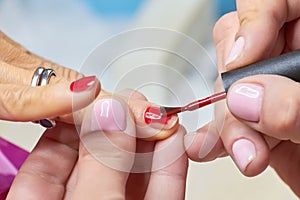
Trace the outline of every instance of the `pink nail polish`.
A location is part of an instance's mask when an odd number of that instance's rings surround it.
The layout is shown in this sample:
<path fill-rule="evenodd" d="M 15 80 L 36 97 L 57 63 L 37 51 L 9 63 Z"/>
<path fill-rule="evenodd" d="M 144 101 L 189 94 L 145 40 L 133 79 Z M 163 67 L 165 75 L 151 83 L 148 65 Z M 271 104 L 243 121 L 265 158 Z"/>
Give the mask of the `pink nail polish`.
<path fill-rule="evenodd" d="M 237 84 L 239 85 L 235 85 L 232 89 L 231 88 L 228 94 L 228 106 L 231 112 L 231 113 L 240 118 L 245 120 L 254 122 L 258 122 L 260 117 L 261 104 L 262 104 L 264 90 L 261 86 L 253 84 Z"/>
<path fill-rule="evenodd" d="M 71 91 L 77 93 L 78 93 L 88 90 L 88 89 L 93 87 L 96 82 L 95 79 L 96 81 L 96 76 L 88 76 L 90 77 L 85 77 L 75 81 L 71 83 L 70 88 Z"/>
<path fill-rule="evenodd" d="M 124 131 L 126 128 L 126 114 L 124 109 L 121 103 L 118 101 L 114 99 L 103 99 L 96 102 L 93 109 L 92 126 L 92 130 L 94 131 L 98 130 L 109 131 Z"/>
<path fill-rule="evenodd" d="M 230 52 L 228 57 L 225 63 L 225 66 L 232 62 L 239 56 L 243 49 L 245 45 L 245 41 L 244 37 L 239 37 L 236 41 Z"/>
<path fill-rule="evenodd" d="M 241 171 L 245 171 L 251 162 L 255 159 L 256 155 L 256 151 L 255 146 L 252 142 L 246 139 L 242 139 L 238 140 L 233 144 L 232 149 L 233 155 L 236 163 L 239 167 Z"/>

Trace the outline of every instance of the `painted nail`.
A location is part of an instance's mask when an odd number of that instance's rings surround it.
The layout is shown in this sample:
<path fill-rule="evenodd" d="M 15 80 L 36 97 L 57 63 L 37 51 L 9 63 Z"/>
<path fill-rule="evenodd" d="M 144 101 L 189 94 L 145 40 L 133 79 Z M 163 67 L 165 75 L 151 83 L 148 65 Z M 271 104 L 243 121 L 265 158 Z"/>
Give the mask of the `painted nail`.
<path fill-rule="evenodd" d="M 85 77 L 75 81 L 71 83 L 70 88 L 71 91 L 75 93 L 79 93 L 87 90 L 91 88 L 95 85 L 96 81 L 96 76 L 88 76 L 90 77 Z"/>
<path fill-rule="evenodd" d="M 126 114 L 124 109 L 121 103 L 118 101 L 114 99 L 103 99 L 96 102 L 93 108 L 92 126 L 92 130 L 94 131 L 98 130 L 109 131 L 124 131 L 126 128 Z"/>
<path fill-rule="evenodd" d="M 145 112 L 144 119 L 147 125 L 148 124 L 156 123 L 163 124 L 168 124 L 168 122 L 171 118 L 171 116 L 165 116 L 167 117 L 162 116 L 162 114 L 160 108 L 152 107 L 148 107 Z"/>
<path fill-rule="evenodd" d="M 245 171 L 249 165 L 256 157 L 256 150 L 254 144 L 250 141 L 246 139 L 241 139 L 239 140 L 238 140 L 233 144 L 232 149 L 233 155 L 236 163 L 240 169 L 240 170 Z"/>
<path fill-rule="evenodd" d="M 243 49 L 245 45 L 245 41 L 244 37 L 239 37 L 236 41 L 230 52 L 228 57 L 225 63 L 225 66 L 232 62 L 233 61 L 239 56 Z"/>
<path fill-rule="evenodd" d="M 260 117 L 260 113 L 263 96 L 264 91 L 263 87 L 260 86 L 255 84 L 237 84 L 239 85 L 235 85 L 232 89 L 231 88 L 228 94 L 228 106 L 231 112 L 236 116 L 247 121 L 258 122 Z"/>

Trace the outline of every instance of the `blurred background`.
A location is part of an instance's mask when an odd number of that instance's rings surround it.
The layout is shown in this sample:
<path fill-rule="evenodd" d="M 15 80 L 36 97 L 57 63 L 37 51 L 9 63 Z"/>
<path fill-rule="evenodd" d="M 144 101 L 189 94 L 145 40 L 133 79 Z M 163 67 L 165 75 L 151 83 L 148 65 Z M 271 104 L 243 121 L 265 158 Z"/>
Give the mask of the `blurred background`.
<path fill-rule="evenodd" d="M 202 55 L 193 55 L 191 50 L 190 53 L 203 67 L 199 69 L 205 76 L 205 87 L 199 97 L 212 93 L 213 83 L 217 75 L 215 60 L 215 53 L 212 38 L 213 26 L 220 16 L 235 9 L 235 0 L 95 0 L 0 0 L 0 29 L 9 36 L 37 54 L 67 67 L 82 71 L 87 59 L 92 66 L 96 61 L 89 57 L 90 53 L 102 42 L 116 34 L 130 29 L 146 27 L 157 27 L 176 31 L 185 34 L 199 43 L 206 52 Z M 297 199 L 289 189 L 276 175 L 272 169 L 268 169 L 260 176 L 253 178 L 247 178 L 241 175 L 230 159 L 224 158 L 208 163 L 190 163 L 186 200 L 207 199 L 211 200 L 228 199 Z M 44 129 L 30 123 L 13 123 L 0 121 L 0 136 L 29 151 L 34 147 Z M 185 77 L 190 80 L 193 87 L 202 88 L 201 84 L 189 69 L 181 62 L 174 59 L 168 54 L 162 53 L 152 57 L 156 63 L 160 63 L 174 67 Z M 142 91 L 154 102 L 172 102 L 172 98 L 163 94 L 164 90 L 158 95 L 149 89 Z M 200 116 L 198 126 L 211 121 L 213 108 L 211 107 L 194 114 Z M 180 41 L 175 39 L 168 45 L 171 50 L 186 49 L 185 40 Z M 171 77 L 166 79 L 170 87 L 179 88 L 183 85 L 178 81 L 174 82 Z M 121 63 L 124 66 L 132 66 L 137 64 L 133 57 Z M 197 128 L 182 117 L 182 121 L 190 132 Z M 101 83 L 104 87 L 110 83 Z M 161 77 L 168 77 L 166 73 Z M 195 116 L 189 115 L 188 119 Z"/>

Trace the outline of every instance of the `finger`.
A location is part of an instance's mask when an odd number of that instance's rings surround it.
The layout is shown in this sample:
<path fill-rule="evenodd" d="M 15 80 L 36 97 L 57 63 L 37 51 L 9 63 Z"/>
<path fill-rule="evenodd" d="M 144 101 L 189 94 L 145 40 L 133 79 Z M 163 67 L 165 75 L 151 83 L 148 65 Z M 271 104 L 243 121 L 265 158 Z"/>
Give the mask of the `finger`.
<path fill-rule="evenodd" d="M 62 77 L 69 81 L 73 81 L 77 79 L 83 78 L 84 76 L 74 70 L 63 67 L 51 62 L 32 53 L 5 35 L 4 33 L 0 32 L 0 59 L 2 63 L 5 63 L 10 66 L 8 73 L 4 73 L 9 77 L 3 76 L 0 78 L 4 78 L 14 80 L 14 82 L 8 82 L 11 83 L 17 83 L 21 82 L 27 85 L 31 79 L 32 75 L 37 67 L 43 67 L 53 69 L 57 72 L 56 73 L 57 77 Z M 18 74 L 16 68 L 21 69 Z M 11 67 L 17 67 L 12 71 Z M 24 75 L 24 69 L 27 69 L 26 73 Z M 10 76 L 13 72 L 15 76 Z M 26 74 L 31 73 L 28 75 Z M 52 79 L 50 82 L 51 83 Z"/>
<path fill-rule="evenodd" d="M 165 140 L 161 141 L 156 144 L 154 156 L 153 161 L 153 172 L 152 172 L 148 188 L 145 199 L 174 199 L 172 200 L 180 199 L 184 199 L 185 193 L 186 182 L 188 162 L 183 143 L 185 133 L 186 133 L 183 127 L 180 127 L 176 134 Z M 176 154 L 178 159 L 171 163 L 166 162 L 171 154 Z"/>
<path fill-rule="evenodd" d="M 34 66 L 39 68 L 40 64 L 42 64 L 40 60 L 35 58 L 32 54 L 31 54 L 23 47 L 9 38 L 3 33 L 1 31 L 0 38 L 0 60 L 14 66 L 23 68 L 27 69 Z"/>
<path fill-rule="evenodd" d="M 189 158 L 194 161 L 199 162 L 206 162 L 214 160 L 219 157 L 222 157 L 227 155 L 227 153 L 223 145 L 223 143 L 220 137 L 219 133 L 214 124 L 214 122 L 211 122 L 211 123 L 201 128 L 194 133 L 188 134 L 184 137 L 184 141 L 186 152 Z"/>
<path fill-rule="evenodd" d="M 80 137 L 81 139 L 81 145 L 79 153 L 77 183 L 75 187 L 72 199 L 125 199 L 125 189 L 128 176 L 133 164 L 136 146 L 135 136 L 135 128 L 130 113 L 126 113 L 126 104 L 120 99 L 102 99 L 102 103 L 107 106 L 105 112 L 106 120 L 98 123 L 93 108 L 86 113 L 81 129 Z M 101 111 L 97 114 L 101 115 Z"/>
<path fill-rule="evenodd" d="M 146 110 L 150 108 L 153 110 L 159 110 L 159 106 L 149 103 L 144 95 L 139 92 L 129 89 L 127 89 L 118 94 L 124 96 L 129 106 L 134 116 L 136 124 L 137 134 L 136 136 L 141 139 L 152 141 L 165 139 L 171 135 L 177 130 L 179 125 L 178 122 L 178 118 L 176 115 L 171 117 L 170 119 L 164 120 L 158 123 L 158 121 L 154 121 L 150 123 L 146 123 L 145 118 Z"/>
<path fill-rule="evenodd" d="M 295 179 L 295 177 L 299 177 L 300 175 L 299 169 L 300 165 L 300 148 L 299 144 L 296 144 L 289 141 L 284 141 L 275 148 L 272 151 L 271 161 L 271 165 L 286 184 L 290 186 L 290 188 L 294 191 L 296 195 L 300 196 L 300 191 L 299 186 L 300 182 L 299 179 Z"/>
<path fill-rule="evenodd" d="M 128 99 L 133 100 L 147 101 L 147 98 L 141 93 L 137 91 L 130 89 L 125 89 L 118 93 L 119 95 L 123 96 Z"/>
<path fill-rule="evenodd" d="M 213 34 L 214 43 L 216 48 L 216 52 L 218 68 L 220 72 L 224 72 L 227 71 L 225 64 L 225 63 L 227 59 L 227 52 L 231 52 L 230 51 L 235 40 L 235 35 L 238 31 L 240 26 L 239 23 L 238 16 L 237 12 L 232 12 L 225 15 L 218 20 L 214 27 Z"/>
<path fill-rule="evenodd" d="M 126 199 L 131 200 L 144 199 L 145 194 L 147 190 L 149 179 L 150 181 L 151 169 L 152 165 L 153 153 L 155 145 L 155 141 L 144 141 L 137 138 L 136 145 L 136 150 L 135 159 L 132 167 L 131 172 L 128 178 L 126 188 Z M 121 95 L 130 100 L 134 100 L 147 101 L 145 96 L 139 92 L 130 89 L 126 89 L 118 93 Z M 141 135 L 143 133 L 137 133 L 137 135 Z"/>
<path fill-rule="evenodd" d="M 12 45 L 24 51 L 26 50 L 23 46 L 18 43 L 14 41 L 6 35 L 1 31 L 0 32 L 0 39 L 2 39 L 6 41 Z"/>
<path fill-rule="evenodd" d="M 32 78 L 36 68 L 30 69 L 23 69 L 7 63 L 1 60 L 0 61 L 0 74 L 3 74 L 3 76 L 0 76 L 0 83 L 3 84 L 7 84 L 24 85 L 28 86 L 31 85 Z M 51 77 L 50 81 L 49 79 L 49 84 L 55 84 L 64 81 L 73 81 L 77 79 L 83 78 L 83 76 L 72 70 L 65 68 L 63 68 L 60 70 L 62 74 L 58 74 L 56 71 L 56 76 Z"/>
<path fill-rule="evenodd" d="M 236 35 L 236 42 L 228 56 L 226 63 L 230 67 L 241 66 L 249 64 L 265 58 L 271 57 L 275 47 L 278 45 L 278 41 L 281 41 L 280 48 L 275 50 L 279 53 L 283 50 L 285 44 L 285 40 L 278 40 L 279 33 L 285 22 L 293 20 L 299 17 L 299 14 L 296 1 L 292 0 L 282 0 L 276 1 L 268 0 L 264 1 L 254 0 L 237 0 L 237 10 L 239 18 L 240 26 L 238 33 Z M 260 34 L 262 33 L 269 33 L 267 34 Z"/>
<path fill-rule="evenodd" d="M 263 171 L 267 167 L 269 163 L 269 147 L 275 144 L 276 146 L 276 141 L 273 141 L 268 138 L 264 138 L 260 133 L 250 128 L 246 125 L 237 120 L 229 111 L 227 107 L 219 102 L 216 106 L 215 115 L 216 113 L 216 118 L 215 123 L 221 137 L 224 146 L 227 152 L 231 157 L 239 169 L 244 175 L 249 176 L 253 176 L 257 175 Z M 220 80 L 218 80 L 216 86 L 218 90 L 220 86 Z"/>
<path fill-rule="evenodd" d="M 99 92 L 100 88 L 99 81 L 94 77 L 87 77 L 71 83 L 67 81 L 61 81 L 60 83 L 39 87 L 22 86 L 18 85 L 4 84 L 0 85 L 0 119 L 15 121 L 32 121 L 47 118 L 54 118 L 60 115 L 71 113 L 91 103 Z M 75 107 L 71 104 L 76 103 Z"/>
<path fill-rule="evenodd" d="M 35 199 L 63 199 L 65 192 L 65 185 L 74 166 L 77 160 L 78 152 L 78 136 L 74 127 L 70 125 L 62 124 L 58 124 L 56 128 L 46 131 L 42 137 L 38 144 L 29 156 L 21 168 L 15 179 L 8 195 L 7 199 L 24 199 L 24 197 L 34 200 Z"/>
<path fill-rule="evenodd" d="M 126 188 L 126 199 L 130 200 L 143 199 L 146 193 L 151 174 L 151 171 L 153 155 L 155 145 L 155 141 L 149 141 L 137 140 L 136 147 L 136 153 L 134 162 L 132 167 L 131 172 L 128 178 Z"/>
<path fill-rule="evenodd" d="M 214 33 L 215 43 L 225 45 L 222 49 L 227 51 L 217 51 L 222 55 L 218 55 L 218 58 L 226 58 L 218 61 L 223 63 L 219 65 L 225 66 L 226 65 L 228 69 L 239 67 L 270 57 L 280 54 L 284 50 L 286 43 L 285 38 L 285 27 L 282 27 L 284 23 L 295 19 L 299 17 L 299 12 L 297 12 L 297 1 L 290 0 L 288 1 L 284 0 L 276 1 L 269 0 L 265 1 L 253 0 L 239 0 L 237 3 L 237 15 L 228 17 L 220 20 L 221 22 L 217 24 Z M 236 18 L 235 20 L 231 20 L 232 24 L 235 28 L 229 28 L 229 18 Z M 220 36 L 224 33 L 223 37 Z M 261 34 L 263 33 L 269 33 L 267 34 Z"/>
<path fill-rule="evenodd" d="M 267 144 L 262 135 L 258 132 L 250 128 L 236 119 L 229 113 L 228 113 L 225 120 L 223 128 L 221 132 L 221 136 L 224 146 L 226 150 L 242 173 L 247 176 L 255 176 L 259 174 L 265 170 L 269 163 L 269 148 Z"/>
<path fill-rule="evenodd" d="M 238 38 L 236 36 L 240 28 L 240 24 L 239 17 L 237 12 L 233 12 L 226 15 L 221 18 L 216 24 L 214 30 L 214 42 L 215 42 L 219 71 L 222 72 L 237 68 L 262 59 L 275 56 L 280 54 L 285 48 L 285 38 L 284 40 L 285 32 L 284 28 L 279 29 L 272 41 L 268 41 L 270 42 L 272 47 L 264 52 L 261 52 L 258 48 L 251 49 L 252 51 L 250 55 L 248 55 L 247 60 L 241 55 L 246 50 L 245 37 L 241 36 Z M 248 49 L 253 47 L 248 45 Z M 247 53 L 251 50 L 247 50 L 246 54 Z M 255 37 L 260 37 L 259 35 Z"/>
<path fill-rule="evenodd" d="M 31 84 L 31 80 L 34 73 L 34 72 L 20 68 L 14 66 L 6 63 L 2 61 L 0 61 L 0 74 L 2 74 L 2 76 L 0 76 L 0 83 L 3 84 L 14 84 L 25 85 L 29 86 Z"/>
<path fill-rule="evenodd" d="M 133 119 L 135 123 L 136 129 L 136 133 L 135 137 L 139 139 L 150 141 L 161 140 L 166 138 L 173 134 L 177 130 L 179 125 L 178 120 L 178 116 L 175 115 L 171 117 L 165 118 L 161 118 L 159 106 L 149 102 L 135 98 L 128 98 L 123 95 L 117 94 L 112 94 L 102 91 L 101 92 L 97 99 L 90 109 L 94 109 L 94 112 L 101 113 L 101 110 L 105 112 L 107 111 L 107 105 L 103 99 L 108 99 L 113 98 L 120 99 L 128 105 L 125 109 L 129 109 L 125 112 L 129 112 L 133 114 Z M 160 113 L 155 113 L 155 116 L 163 120 L 153 120 L 145 119 L 145 116 L 148 109 L 157 111 Z M 80 124 L 84 115 L 84 112 L 74 114 L 75 122 L 76 124 Z M 99 123 L 104 120 L 105 122 L 105 116 L 98 116 Z"/>
<path fill-rule="evenodd" d="M 246 78 L 235 83 L 228 94 L 228 105 L 232 113 L 252 128 L 269 136 L 282 140 L 291 140 L 297 143 L 300 143 L 299 129 L 300 131 L 300 89 L 299 84 L 287 78 L 274 75 L 260 75 Z M 252 95 L 249 95 L 251 91 Z"/>
<path fill-rule="evenodd" d="M 298 19 L 297 19 L 288 24 L 286 28 L 286 36 L 287 40 L 286 44 L 285 51 L 291 51 L 295 50 L 300 49 L 300 35 L 299 37 L 300 29 L 300 20 Z"/>
<path fill-rule="evenodd" d="M 127 102 L 128 105 L 133 114 L 136 125 L 137 134 L 137 138 L 144 140 L 152 141 L 165 139 L 166 138 L 170 136 L 177 131 L 177 130 L 179 126 L 179 120 L 177 115 L 172 116 L 167 118 L 162 118 L 160 114 L 160 106 L 150 103 L 146 101 L 138 100 L 130 100 L 130 98 Z M 154 113 L 155 116 L 163 120 L 153 120 L 148 118 L 146 119 L 147 112 Z"/>
<path fill-rule="evenodd" d="M 55 70 L 57 75 L 63 77 L 69 81 L 73 81 L 83 77 L 79 73 L 73 70 L 60 66 L 49 61 L 32 53 L 5 35 L 4 33 L 0 32 L 0 60 L 6 63 L 19 68 L 28 69 L 32 71 L 34 71 L 37 67 L 41 67 L 50 68 Z"/>

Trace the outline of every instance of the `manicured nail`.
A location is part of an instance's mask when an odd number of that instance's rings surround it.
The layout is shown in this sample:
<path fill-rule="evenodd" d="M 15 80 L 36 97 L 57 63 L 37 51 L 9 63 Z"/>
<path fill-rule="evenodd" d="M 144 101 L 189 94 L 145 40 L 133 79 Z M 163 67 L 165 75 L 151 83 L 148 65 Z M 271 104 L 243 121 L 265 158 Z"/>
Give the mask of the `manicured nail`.
<path fill-rule="evenodd" d="M 114 99 L 102 99 L 95 103 L 93 110 L 92 125 L 92 130 L 94 131 L 98 130 L 109 131 L 124 131 L 126 128 L 126 114 L 124 109 L 121 103 L 118 101 Z"/>
<path fill-rule="evenodd" d="M 263 98 L 264 91 L 263 87 L 260 86 L 255 84 L 239 84 L 237 85 L 236 85 L 229 91 L 227 100 L 228 102 L 228 106 L 231 112 L 231 113 L 240 118 L 248 121 L 257 122 L 259 121 L 260 115 L 261 106 Z"/>
<path fill-rule="evenodd" d="M 90 77 L 85 77 L 75 81 L 71 83 L 70 88 L 71 91 L 75 93 L 78 93 L 88 90 L 94 86 L 96 82 L 96 76 L 88 76 Z"/>
<path fill-rule="evenodd" d="M 163 124 L 168 124 L 168 123 L 171 118 L 171 116 L 163 116 L 161 112 L 160 108 L 154 107 L 148 107 L 145 112 L 144 119 L 147 125 L 148 124 L 156 123 Z"/>
<path fill-rule="evenodd" d="M 254 144 L 250 141 L 246 139 L 241 139 L 239 140 L 238 140 L 233 144 L 232 149 L 233 155 L 236 163 L 239 167 L 241 171 L 245 171 L 249 165 L 256 157 L 256 150 Z"/>
<path fill-rule="evenodd" d="M 239 56 L 243 49 L 245 45 L 245 41 L 244 37 L 239 37 L 236 41 L 230 52 L 228 57 L 225 63 L 225 66 L 232 62 L 233 61 Z"/>
<path fill-rule="evenodd" d="M 158 129 L 167 129 L 171 128 L 177 123 L 178 119 L 179 118 L 175 115 L 171 116 L 164 116 L 161 112 L 160 108 L 158 107 L 148 107 L 145 111 L 144 115 L 144 119 L 145 123 L 149 125 L 153 128 Z"/>

